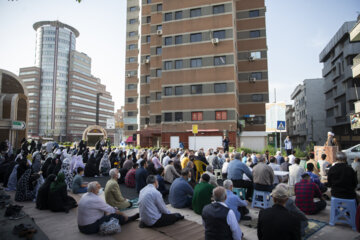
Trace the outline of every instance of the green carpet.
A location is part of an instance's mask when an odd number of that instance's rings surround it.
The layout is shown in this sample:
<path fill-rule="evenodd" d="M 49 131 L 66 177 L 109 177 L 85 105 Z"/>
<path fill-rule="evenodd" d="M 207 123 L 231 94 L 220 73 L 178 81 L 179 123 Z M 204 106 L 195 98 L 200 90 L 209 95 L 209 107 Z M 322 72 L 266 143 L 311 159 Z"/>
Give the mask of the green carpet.
<path fill-rule="evenodd" d="M 309 219 L 308 222 L 308 226 L 305 230 L 305 235 L 303 239 L 305 240 L 310 238 L 313 234 L 317 232 L 325 226 L 327 225 L 327 223 L 312 219 Z"/>
<path fill-rule="evenodd" d="M 121 211 L 125 211 L 131 209 L 138 208 L 138 198 L 135 198 L 128 201 L 132 203 L 132 207 L 124 209 L 119 210 Z"/>

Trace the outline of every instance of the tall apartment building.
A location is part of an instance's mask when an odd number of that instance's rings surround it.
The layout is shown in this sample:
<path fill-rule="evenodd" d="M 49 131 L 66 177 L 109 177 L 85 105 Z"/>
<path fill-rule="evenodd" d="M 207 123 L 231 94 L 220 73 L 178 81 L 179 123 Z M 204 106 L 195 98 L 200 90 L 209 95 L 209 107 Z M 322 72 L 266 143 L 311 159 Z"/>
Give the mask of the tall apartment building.
<path fill-rule="evenodd" d="M 94 125 L 98 122 L 100 126 L 105 127 L 107 118 L 113 117 L 114 111 L 114 103 L 111 96 L 99 79 L 91 75 L 91 58 L 84 54 L 75 50 L 75 39 L 79 36 L 79 32 L 75 28 L 57 21 L 42 21 L 34 24 L 33 26 L 37 33 L 36 40 L 36 54 L 35 67 L 20 68 L 20 77 L 27 87 L 29 94 L 29 128 L 28 132 L 30 136 L 44 136 L 53 137 L 61 141 L 69 141 L 81 139 L 83 131 L 90 125 Z M 96 109 L 99 109 L 99 119 L 96 119 Z"/>
<path fill-rule="evenodd" d="M 359 130 L 351 131 L 350 122 L 349 114 L 354 112 L 354 103 L 358 98 L 356 92 L 360 93 L 360 80 L 352 77 L 352 69 L 354 57 L 360 53 L 360 42 L 350 42 L 349 32 L 352 30 L 356 23 L 354 20 L 343 24 L 319 55 L 320 62 L 324 63 L 322 73 L 325 82 L 324 86 L 326 119 L 326 126 L 331 128 L 334 133 L 337 140 L 344 149 L 360 142 Z"/>
<path fill-rule="evenodd" d="M 231 145 L 240 146 L 240 140 L 246 148 L 246 139 L 260 142 L 259 147 L 265 146 L 265 104 L 268 100 L 267 50 L 266 39 L 265 14 L 264 0 L 226 0 L 196 1 L 186 0 L 182 1 L 128 0 L 127 35 L 125 117 L 126 136 L 135 133 L 140 133 L 140 145 L 145 146 L 161 145 L 174 146 L 180 141 L 187 147 L 194 148 L 191 129 L 194 124 L 198 125 L 200 141 L 205 142 L 215 135 L 220 143 L 223 135 L 229 135 Z M 243 129 L 240 124 L 241 119 L 247 123 Z"/>
<path fill-rule="evenodd" d="M 294 106 L 293 110 L 294 114 L 294 120 L 291 124 L 293 125 L 293 131 L 289 134 L 294 146 L 297 146 L 303 149 L 310 143 L 314 143 L 314 145 L 323 145 L 327 138 L 327 133 L 330 129 L 325 126 L 326 117 L 324 103 L 325 105 L 325 97 L 323 94 L 319 94 L 323 90 L 324 82 L 324 78 L 318 78 L 316 79 L 305 79 L 302 84 L 297 86 L 291 95 L 291 99 L 294 100 Z"/>

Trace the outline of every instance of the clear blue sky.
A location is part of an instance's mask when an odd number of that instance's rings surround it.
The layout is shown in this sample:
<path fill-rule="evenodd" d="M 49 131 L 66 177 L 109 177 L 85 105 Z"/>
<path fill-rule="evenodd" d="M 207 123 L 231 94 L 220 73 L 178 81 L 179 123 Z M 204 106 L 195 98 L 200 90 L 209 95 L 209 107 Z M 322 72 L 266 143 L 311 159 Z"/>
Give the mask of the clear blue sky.
<path fill-rule="evenodd" d="M 80 35 L 77 41 L 77 50 L 87 53 L 92 59 L 92 72 L 94 76 L 98 77 L 107 85 L 107 89 L 111 92 L 117 108 L 124 103 L 125 36 L 126 26 L 126 0 L 83 0 L 80 4 L 73 0 L 20 0 L 14 1 L 0 0 L 0 67 L 18 74 L 19 67 L 34 66 L 35 46 L 35 32 L 32 27 L 34 22 L 44 20 L 59 20 L 74 27 L 80 31 Z M 277 88 L 277 100 L 289 102 L 291 92 L 303 79 L 321 77 L 322 64 L 319 63 L 319 54 L 323 48 L 341 25 L 346 21 L 356 20 L 357 15 L 356 11 L 360 11 L 360 2 L 356 0 L 266 0 L 267 10 L 266 14 L 269 75 L 269 81 L 270 101 L 273 101 L 274 88 Z"/>

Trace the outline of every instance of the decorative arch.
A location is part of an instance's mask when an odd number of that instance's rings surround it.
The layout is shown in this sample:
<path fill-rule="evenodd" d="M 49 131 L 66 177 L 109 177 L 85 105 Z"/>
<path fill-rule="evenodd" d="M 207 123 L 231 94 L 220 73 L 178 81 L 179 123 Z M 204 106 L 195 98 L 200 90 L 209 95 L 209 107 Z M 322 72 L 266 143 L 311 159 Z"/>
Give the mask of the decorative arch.
<path fill-rule="evenodd" d="M 102 127 L 98 125 L 92 125 L 88 127 L 84 130 L 82 138 L 83 139 L 81 140 L 88 141 L 88 133 L 90 133 L 96 131 L 100 131 L 103 135 L 104 139 L 108 138 L 107 137 L 107 131 Z"/>

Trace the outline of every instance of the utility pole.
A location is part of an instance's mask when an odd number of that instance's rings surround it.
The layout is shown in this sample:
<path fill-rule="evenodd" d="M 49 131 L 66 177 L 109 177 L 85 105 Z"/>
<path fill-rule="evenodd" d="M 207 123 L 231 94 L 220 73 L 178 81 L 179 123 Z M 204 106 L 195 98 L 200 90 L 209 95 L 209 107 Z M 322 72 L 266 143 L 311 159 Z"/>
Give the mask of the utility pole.
<path fill-rule="evenodd" d="M 101 93 L 97 93 L 96 100 L 96 125 L 99 125 L 99 110 L 100 100 L 100 96 L 103 94 Z"/>

